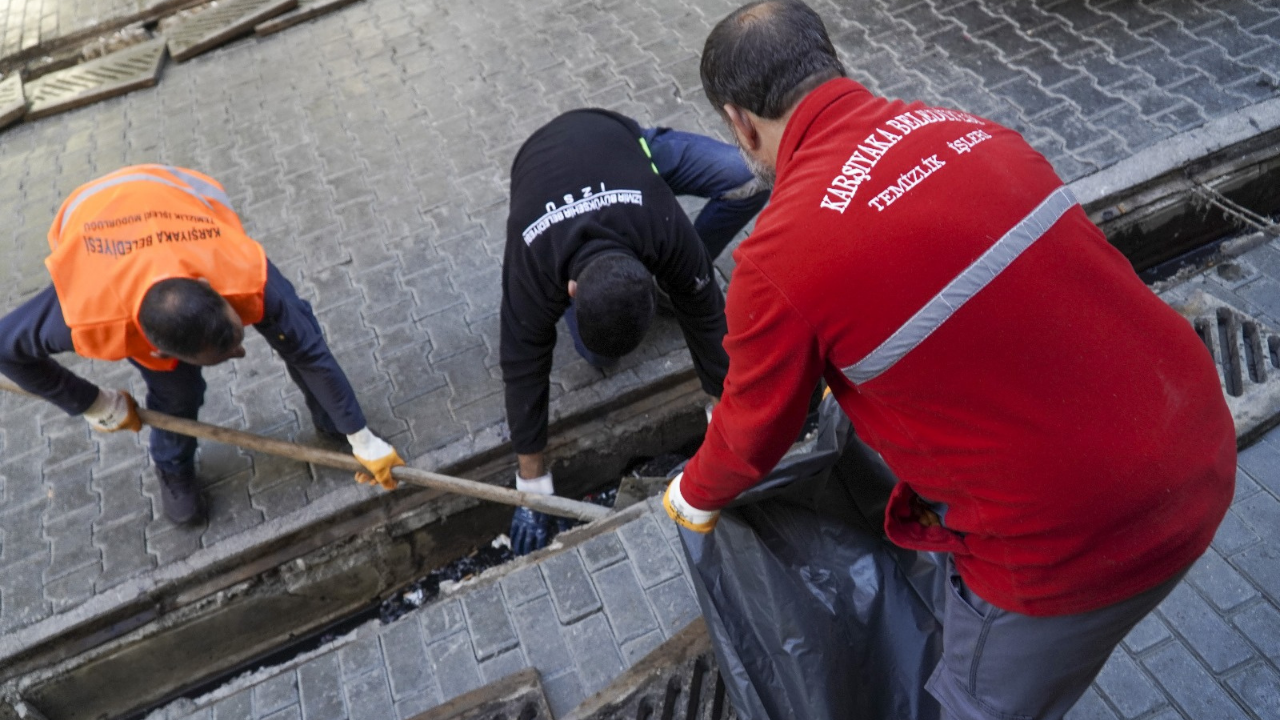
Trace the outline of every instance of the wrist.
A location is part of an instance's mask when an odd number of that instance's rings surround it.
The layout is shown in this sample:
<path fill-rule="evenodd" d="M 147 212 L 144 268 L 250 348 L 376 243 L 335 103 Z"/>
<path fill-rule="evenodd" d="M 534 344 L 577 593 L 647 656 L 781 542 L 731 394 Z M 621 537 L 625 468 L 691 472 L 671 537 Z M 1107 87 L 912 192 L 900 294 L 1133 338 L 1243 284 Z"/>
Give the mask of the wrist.
<path fill-rule="evenodd" d="M 525 454 L 517 454 L 518 466 L 518 477 L 525 479 L 535 479 L 549 474 L 550 471 L 546 463 L 542 452 Z"/>

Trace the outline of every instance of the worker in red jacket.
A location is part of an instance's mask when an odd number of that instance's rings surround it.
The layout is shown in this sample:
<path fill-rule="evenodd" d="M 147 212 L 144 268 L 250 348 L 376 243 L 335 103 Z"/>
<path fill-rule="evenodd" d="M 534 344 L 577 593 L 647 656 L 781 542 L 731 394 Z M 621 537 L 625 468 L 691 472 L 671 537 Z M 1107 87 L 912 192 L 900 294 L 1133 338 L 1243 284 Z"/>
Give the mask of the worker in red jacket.
<path fill-rule="evenodd" d="M 884 520 L 888 538 L 906 548 L 950 553 L 955 565 L 944 620 L 944 654 L 927 687 L 951 719 L 1059 718 L 1075 703 L 1127 631 L 1162 599 L 1208 546 L 1232 499 L 1236 458 L 1234 428 L 1211 357 L 1189 324 L 1151 292 L 1093 224 L 1047 161 L 1012 130 L 964 112 L 881 98 L 846 76 L 819 17 L 799 0 L 767 0 L 742 7 L 717 25 L 706 42 L 701 67 L 704 89 L 759 173 L 776 179 L 771 202 L 738 252 L 727 301 L 729 373 L 702 447 L 668 489 L 664 505 L 682 527 L 710 533 L 719 509 L 770 471 L 796 436 L 813 385 L 824 377 L 861 438 L 878 451 L 899 477 Z"/>
<path fill-rule="evenodd" d="M 349 382 L 329 350 L 309 305 L 267 259 L 263 247 L 246 235 L 221 185 L 194 170 L 158 165 L 129 166 L 79 187 L 64 202 L 48 234 L 52 254 L 45 260 L 53 284 L 0 320 L 0 370 L 25 390 L 46 399 L 73 415 L 83 415 L 94 429 L 106 432 L 141 429 L 134 399 L 125 391 L 100 388 L 51 360 L 50 355 L 71 350 L 83 357 L 110 361 L 127 359 L 143 373 L 149 409 L 195 420 L 206 388 L 200 368 L 244 356 L 244 325 L 253 325 L 285 361 L 289 374 L 302 391 L 319 435 L 347 443 L 367 471 L 356 479 L 393 489 L 391 468 L 404 462 L 390 445 L 370 431 Z M 149 448 L 159 476 L 163 511 L 176 524 L 202 521 L 206 510 L 195 476 L 196 438 L 152 429 Z"/>

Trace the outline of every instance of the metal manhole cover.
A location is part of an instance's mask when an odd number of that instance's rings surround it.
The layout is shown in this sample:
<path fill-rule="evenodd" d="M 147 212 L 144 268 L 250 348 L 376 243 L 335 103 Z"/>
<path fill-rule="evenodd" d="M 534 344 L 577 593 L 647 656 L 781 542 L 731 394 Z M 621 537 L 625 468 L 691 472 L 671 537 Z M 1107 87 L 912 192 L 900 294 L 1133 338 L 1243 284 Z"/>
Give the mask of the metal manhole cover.
<path fill-rule="evenodd" d="M 167 31 L 170 52 L 175 60 L 181 62 L 244 34 L 252 32 L 255 25 L 296 7 L 299 0 L 232 0 L 226 4 L 194 14 Z"/>
<path fill-rule="evenodd" d="M 1280 334 L 1238 308 L 1199 289 L 1186 293 L 1184 300 L 1171 302 L 1172 306 L 1191 322 L 1213 356 L 1235 424 L 1237 437 L 1244 445 L 1269 429 L 1280 415 Z"/>
<path fill-rule="evenodd" d="M 265 36 L 354 3 L 357 0 L 299 0 L 296 9 L 257 25 L 254 29 L 255 34 L 259 36 Z"/>
<path fill-rule="evenodd" d="M 153 86 L 157 83 L 165 52 L 165 40 L 157 39 L 133 46 L 89 62 L 43 76 L 26 85 L 26 95 L 31 104 L 26 117 L 32 120 L 65 111 L 140 88 Z"/>
<path fill-rule="evenodd" d="M 23 86 L 20 76 L 16 73 L 0 82 L 0 128 L 4 128 L 22 117 L 26 109 L 26 99 L 23 92 Z"/>

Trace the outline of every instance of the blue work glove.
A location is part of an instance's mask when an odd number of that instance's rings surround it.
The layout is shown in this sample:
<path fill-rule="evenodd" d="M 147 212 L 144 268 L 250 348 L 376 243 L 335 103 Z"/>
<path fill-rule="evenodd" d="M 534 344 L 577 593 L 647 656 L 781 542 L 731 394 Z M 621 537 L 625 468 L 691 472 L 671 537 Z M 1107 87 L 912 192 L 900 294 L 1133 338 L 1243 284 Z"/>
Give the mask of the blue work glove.
<path fill-rule="evenodd" d="M 511 549 L 518 557 L 545 547 L 553 538 L 559 532 L 573 526 L 573 521 L 546 514 L 527 507 L 520 507 L 514 513 L 509 534 L 511 542 Z M 526 479 L 516 476 L 516 487 L 519 491 L 544 495 L 554 495 L 554 489 L 551 472 L 534 479 Z"/>
<path fill-rule="evenodd" d="M 531 509 L 527 507 L 519 507 L 513 515 L 510 531 L 511 549 L 518 557 L 545 547 L 550 541 L 558 530 L 554 517 Z"/>

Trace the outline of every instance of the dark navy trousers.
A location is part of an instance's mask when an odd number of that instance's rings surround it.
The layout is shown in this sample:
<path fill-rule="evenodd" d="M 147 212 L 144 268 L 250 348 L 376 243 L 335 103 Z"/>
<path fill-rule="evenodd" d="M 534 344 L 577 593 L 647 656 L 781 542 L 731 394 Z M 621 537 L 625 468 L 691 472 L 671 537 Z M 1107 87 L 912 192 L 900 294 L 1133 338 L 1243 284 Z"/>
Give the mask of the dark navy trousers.
<path fill-rule="evenodd" d="M 709 199 L 694 221 L 694 227 L 707 250 L 709 258 L 714 261 L 738 233 L 765 205 L 769 197 L 769 189 L 760 187 L 736 147 L 706 136 L 664 128 L 642 129 L 642 135 L 649 147 L 654 165 L 663 179 L 676 195 L 690 195 Z"/>

